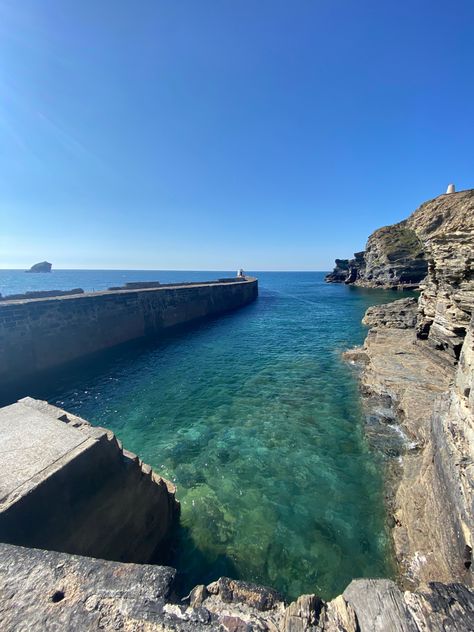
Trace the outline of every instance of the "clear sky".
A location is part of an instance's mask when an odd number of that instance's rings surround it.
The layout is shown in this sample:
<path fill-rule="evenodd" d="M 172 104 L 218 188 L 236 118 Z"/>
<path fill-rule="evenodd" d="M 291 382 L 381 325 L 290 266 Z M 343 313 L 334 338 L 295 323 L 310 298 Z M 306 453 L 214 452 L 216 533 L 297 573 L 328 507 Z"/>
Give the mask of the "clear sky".
<path fill-rule="evenodd" d="M 20 0 L 0 0 L 0 267 L 26 267 L 45 258 L 59 268 L 225 269 L 329 270 L 335 257 L 345 257 L 362 248 L 370 231 L 402 219 L 424 201 L 443 192 L 450 181 L 460 189 L 474 187 L 474 1 L 468 0 Z"/>

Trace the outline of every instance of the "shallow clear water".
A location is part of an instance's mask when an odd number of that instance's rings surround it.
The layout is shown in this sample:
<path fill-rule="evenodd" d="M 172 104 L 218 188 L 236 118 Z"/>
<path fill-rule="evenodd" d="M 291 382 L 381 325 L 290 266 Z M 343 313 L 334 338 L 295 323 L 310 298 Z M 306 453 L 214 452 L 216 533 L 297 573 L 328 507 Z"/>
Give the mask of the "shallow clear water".
<path fill-rule="evenodd" d="M 339 358 L 342 350 L 362 342 L 365 332 L 360 321 L 367 306 L 399 297 L 395 293 L 324 284 L 323 273 L 259 273 L 260 297 L 254 304 L 227 315 L 176 332 L 153 344 L 134 344 L 85 365 L 58 374 L 53 383 L 37 385 L 34 394 L 114 431 L 127 447 L 177 485 L 182 513 L 178 552 L 171 561 L 181 572 L 183 590 L 224 574 L 277 587 L 288 597 L 315 591 L 327 599 L 341 592 L 353 577 L 391 575 L 392 567 L 385 521 L 380 457 L 370 451 L 364 435 L 355 374 Z M 224 273 L 171 273 L 174 277 L 143 273 L 122 273 L 122 281 L 140 279 L 172 280 L 217 277 Z M 89 289 L 90 271 L 69 271 L 66 287 L 80 286 Z M 117 284 L 116 272 L 95 272 L 94 288 Z"/>

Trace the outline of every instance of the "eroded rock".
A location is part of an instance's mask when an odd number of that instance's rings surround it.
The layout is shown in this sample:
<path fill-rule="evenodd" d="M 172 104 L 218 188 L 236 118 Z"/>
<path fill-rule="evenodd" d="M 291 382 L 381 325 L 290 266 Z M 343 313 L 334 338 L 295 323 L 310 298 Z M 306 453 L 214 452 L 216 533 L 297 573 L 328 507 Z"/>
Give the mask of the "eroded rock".
<path fill-rule="evenodd" d="M 390 303 L 372 306 L 366 312 L 362 322 L 369 327 L 386 327 L 400 329 L 409 329 L 415 327 L 417 320 L 417 315 L 418 301 L 414 298 L 404 298 Z"/>
<path fill-rule="evenodd" d="M 343 594 L 326 603 L 315 595 L 303 595 L 287 606 L 270 591 L 272 598 L 264 600 L 266 609 L 262 609 L 261 596 L 267 589 L 224 578 L 215 582 L 210 592 L 199 585 L 190 595 L 200 596 L 188 605 L 181 603 L 174 594 L 175 570 L 169 567 L 119 563 L 60 553 L 0 544 L 0 629 L 4 632 L 33 632 L 94 630 L 134 632 L 439 632 L 474 629 L 474 596 L 471 590 L 459 584 L 431 584 L 418 593 L 401 592 L 392 581 L 384 580 L 359 580 L 352 582 Z"/>

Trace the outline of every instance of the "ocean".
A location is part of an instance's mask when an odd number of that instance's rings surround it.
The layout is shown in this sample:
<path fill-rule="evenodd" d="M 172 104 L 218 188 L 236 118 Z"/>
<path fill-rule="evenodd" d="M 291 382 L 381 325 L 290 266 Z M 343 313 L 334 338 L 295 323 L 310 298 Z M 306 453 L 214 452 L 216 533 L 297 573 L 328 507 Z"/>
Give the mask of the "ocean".
<path fill-rule="evenodd" d="M 88 362 L 60 371 L 54 380 L 36 384 L 31 394 L 113 430 L 127 449 L 137 453 L 158 472 L 175 483 L 182 509 L 181 522 L 172 556 L 167 561 L 178 569 L 183 594 L 197 583 L 207 583 L 222 575 L 273 586 L 289 598 L 314 591 L 326 599 L 339 594 L 354 577 L 391 577 L 394 572 L 384 504 L 383 482 L 384 456 L 370 447 L 366 438 L 355 370 L 342 361 L 340 352 L 363 341 L 366 331 L 360 321 L 368 306 L 400 297 L 397 293 L 324 283 L 323 272 L 253 272 L 259 279 L 260 296 L 255 303 L 229 314 L 172 332 L 157 341 L 128 345 Z M 211 272 L 54 270 L 51 274 L 26 274 L 22 271 L 0 270 L 0 293 L 5 294 L 37 289 L 101 289 L 135 280 L 181 281 L 208 280 L 236 272 Z"/>

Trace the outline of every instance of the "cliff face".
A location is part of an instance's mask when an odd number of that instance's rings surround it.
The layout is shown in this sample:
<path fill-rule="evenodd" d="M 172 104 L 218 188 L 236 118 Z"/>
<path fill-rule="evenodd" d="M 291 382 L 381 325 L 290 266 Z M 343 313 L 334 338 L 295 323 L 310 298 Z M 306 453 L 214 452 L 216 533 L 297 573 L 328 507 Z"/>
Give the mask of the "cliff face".
<path fill-rule="evenodd" d="M 405 300 L 369 309 L 364 320 L 371 328 L 362 349 L 348 353 L 347 358 L 356 362 L 363 359 L 364 367 L 361 375 L 362 391 L 371 417 L 384 414 L 397 422 L 405 438 L 400 457 L 402 467 L 392 467 L 391 477 L 392 491 L 391 504 L 395 550 L 403 576 L 410 586 L 433 580 L 473 582 L 472 565 L 472 550 L 474 538 L 474 383 L 474 189 L 454 194 L 443 195 L 422 205 L 404 224 L 421 240 L 428 275 L 420 286 L 421 294 L 417 305 Z"/>
<path fill-rule="evenodd" d="M 452 359 L 458 359 L 466 332 L 470 322 L 474 304 L 474 189 L 453 194 L 443 195 L 423 205 L 411 216 L 409 223 L 422 241 L 428 264 L 428 274 L 421 287 L 422 293 L 419 303 L 417 334 L 420 339 L 427 339 L 431 348 L 444 352 Z"/>
<path fill-rule="evenodd" d="M 354 258 L 349 260 L 336 259 L 336 267 L 326 278 L 326 282 L 342 282 L 367 287 L 397 288 L 410 287 L 417 287 L 427 274 L 428 266 L 424 246 L 419 236 L 409 220 L 378 229 L 368 239 L 365 251 L 355 253 Z"/>
<path fill-rule="evenodd" d="M 377 286 L 390 287 L 401 285 L 418 285 L 427 274 L 427 266 L 423 247 L 415 231 L 409 227 L 408 222 L 403 222 L 392 226 L 382 228 L 374 232 L 369 238 L 364 255 L 364 264 L 359 270 L 358 276 L 352 281 L 359 285 L 369 287 Z"/>

